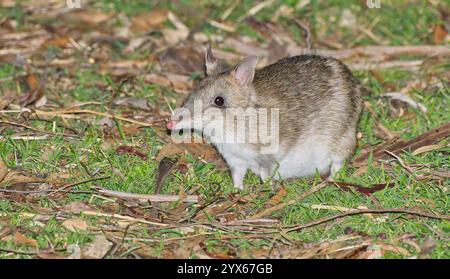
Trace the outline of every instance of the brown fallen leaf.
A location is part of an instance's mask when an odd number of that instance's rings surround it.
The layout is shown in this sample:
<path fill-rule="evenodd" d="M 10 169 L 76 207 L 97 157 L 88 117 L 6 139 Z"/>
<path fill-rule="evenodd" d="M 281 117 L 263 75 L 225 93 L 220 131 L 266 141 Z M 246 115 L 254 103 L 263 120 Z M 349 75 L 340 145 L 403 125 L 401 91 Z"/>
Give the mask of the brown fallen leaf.
<path fill-rule="evenodd" d="M 162 30 L 162 33 L 164 38 L 169 45 L 174 45 L 181 41 L 186 39 L 189 35 L 189 28 L 174 14 L 170 11 L 167 13 L 168 19 L 175 27 L 175 29 L 167 28 Z"/>
<path fill-rule="evenodd" d="M 439 44 L 443 43 L 448 33 L 443 25 L 436 25 L 434 31 L 434 42 L 435 44 Z"/>
<path fill-rule="evenodd" d="M 58 38 L 51 39 L 47 41 L 43 44 L 43 47 L 65 47 L 70 41 L 69 37 L 60 37 Z"/>
<path fill-rule="evenodd" d="M 13 233 L 14 231 L 14 229 L 5 225 L 4 227 L 2 223 L 2 228 L 0 230 L 0 239 L 2 239 L 7 236 Z"/>
<path fill-rule="evenodd" d="M 97 259 L 100 259 L 106 256 L 106 255 L 111 248 L 113 244 L 113 243 L 106 239 L 107 238 L 103 235 L 97 235 L 94 240 L 89 246 L 87 250 L 83 253 L 82 252 L 83 258 Z"/>
<path fill-rule="evenodd" d="M 400 101 L 405 103 L 414 108 L 419 109 L 423 112 L 426 113 L 427 113 L 427 108 L 422 104 L 412 99 L 407 93 L 401 92 L 390 92 L 382 95 L 382 97 L 386 97 L 391 99 Z"/>
<path fill-rule="evenodd" d="M 43 81 L 39 81 L 35 74 L 31 71 L 31 68 L 28 64 L 26 67 L 27 71 L 26 84 L 27 82 L 28 90 L 27 95 L 23 98 L 22 105 L 24 106 L 28 106 L 28 105 L 37 103 L 41 104 L 45 103 L 44 87 L 44 83 Z"/>
<path fill-rule="evenodd" d="M 79 201 L 76 201 L 69 203 L 62 207 L 61 209 L 62 211 L 72 213 L 79 214 L 84 211 L 89 211 L 94 210 L 85 202 Z"/>
<path fill-rule="evenodd" d="M 10 171 L 4 176 L 3 180 L 0 180 L 0 187 L 9 186 L 20 183 L 33 183 L 44 182 L 47 180 L 40 178 L 36 177 L 16 171 Z"/>
<path fill-rule="evenodd" d="M 10 92 L 5 92 L 5 91 L 1 94 L 3 94 L 2 98 L 0 100 L 0 110 L 2 110 L 10 105 L 14 100 L 14 94 Z M 1 62 L 1 58 L 0 60 Z"/>
<path fill-rule="evenodd" d="M 0 157 L 0 183 L 1 183 L 8 173 L 8 169 L 6 165 L 2 159 Z"/>
<path fill-rule="evenodd" d="M 171 159 L 167 157 L 165 157 L 160 160 L 158 167 L 158 171 L 156 179 L 156 183 L 155 194 L 160 194 L 162 186 L 163 186 L 165 181 L 167 177 L 170 173 L 175 167 L 176 165 L 176 161 Z"/>
<path fill-rule="evenodd" d="M 41 259 L 67 259 L 67 256 L 61 255 L 58 253 L 54 251 L 50 250 L 39 250 L 36 252 L 36 256 Z"/>
<path fill-rule="evenodd" d="M 134 147 L 122 145 L 117 148 L 115 152 L 118 154 L 124 154 L 126 153 L 137 156 L 138 157 L 145 161 L 146 159 L 147 161 L 147 155 L 135 149 Z"/>
<path fill-rule="evenodd" d="M 375 136 L 383 140 L 390 140 L 398 136 L 398 133 L 396 133 L 391 131 L 386 127 L 378 121 L 377 121 L 376 125 L 374 128 L 373 132 Z"/>
<path fill-rule="evenodd" d="M 162 52 L 159 58 L 160 63 L 164 71 L 178 74 L 189 75 L 193 72 L 204 72 L 204 54 L 200 48 L 192 44 L 186 44 L 181 46 L 176 46 L 167 48 L 164 52 Z"/>
<path fill-rule="evenodd" d="M 361 253 L 358 254 L 356 258 L 361 259 L 378 259 L 383 257 L 384 255 L 384 250 L 378 245 L 369 245 L 366 250 Z"/>
<path fill-rule="evenodd" d="M 150 104 L 148 100 L 143 99 L 139 99 L 131 97 L 128 97 L 124 98 L 118 98 L 113 100 L 114 105 L 119 106 L 125 106 L 134 108 L 145 111 L 153 111 L 154 109 L 152 105 Z"/>
<path fill-rule="evenodd" d="M 189 79 L 189 76 L 174 74 L 166 73 L 165 76 L 153 73 L 144 76 L 144 80 L 147 82 L 152 83 L 163 86 L 173 88 L 175 91 L 180 92 L 185 92 L 192 88 L 193 88 L 193 84 L 192 80 Z"/>
<path fill-rule="evenodd" d="M 446 144 L 442 143 L 438 144 L 434 144 L 420 147 L 414 150 L 413 149 L 412 155 L 417 155 L 428 152 L 444 148 L 445 146 L 446 148 Z"/>
<path fill-rule="evenodd" d="M 168 11 L 165 9 L 154 9 L 147 13 L 143 13 L 133 17 L 131 21 L 132 23 L 131 30 L 135 33 L 147 32 L 150 28 L 161 25 L 163 22 L 167 20 L 168 16 Z"/>
<path fill-rule="evenodd" d="M 75 218 L 77 219 L 69 219 L 65 220 L 61 225 L 69 230 L 74 232 L 78 230 L 86 230 L 88 229 L 88 225 L 86 221 L 80 218 Z"/>
<path fill-rule="evenodd" d="M 25 245 L 32 246 L 36 248 L 38 247 L 37 241 L 34 239 L 29 238 L 22 234 L 18 232 L 16 232 L 13 239 L 16 244 L 21 245 Z"/>
<path fill-rule="evenodd" d="M 352 188 L 359 192 L 364 194 L 368 196 L 378 191 L 382 190 L 386 188 L 390 188 L 394 187 L 395 183 L 391 182 L 392 183 L 386 183 L 374 184 L 370 186 L 372 187 L 364 187 L 356 184 L 343 182 L 332 182 L 333 184 L 342 189 L 348 191 Z"/>
<path fill-rule="evenodd" d="M 103 23 L 110 19 L 113 15 L 114 14 L 108 13 L 104 13 L 99 11 L 79 10 L 81 11 L 77 11 L 69 13 L 63 16 L 62 19 L 69 22 L 76 23 L 80 26 L 86 25 L 90 26 L 97 27 L 101 26 L 101 23 Z"/>
<path fill-rule="evenodd" d="M 281 199 L 287 195 L 287 192 L 284 187 L 281 187 L 281 188 L 276 195 L 273 196 L 268 202 L 269 205 L 273 206 L 280 203 L 283 200 Z"/>
<path fill-rule="evenodd" d="M 420 247 L 420 250 L 419 257 L 422 258 L 426 257 L 429 254 L 435 249 L 437 244 L 435 239 L 434 239 L 431 237 L 427 237 L 424 242 Z"/>

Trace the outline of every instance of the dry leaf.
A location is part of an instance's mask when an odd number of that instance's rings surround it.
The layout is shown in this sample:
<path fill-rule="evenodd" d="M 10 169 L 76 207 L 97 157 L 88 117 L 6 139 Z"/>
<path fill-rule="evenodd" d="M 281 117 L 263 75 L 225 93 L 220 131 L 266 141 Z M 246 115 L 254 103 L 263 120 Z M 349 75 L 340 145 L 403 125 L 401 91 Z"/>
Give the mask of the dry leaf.
<path fill-rule="evenodd" d="M 17 231 L 14 235 L 14 239 L 13 239 L 16 244 L 21 245 L 25 245 L 32 246 L 37 248 L 38 246 L 37 241 L 33 239 L 29 238 L 22 234 L 18 232 Z"/>
<path fill-rule="evenodd" d="M 65 47 L 70 41 L 69 37 L 60 37 L 62 38 L 57 38 L 46 41 L 43 45 L 43 47 Z"/>
<path fill-rule="evenodd" d="M 436 247 L 436 240 L 435 240 L 431 237 L 427 237 L 424 242 L 421 246 L 420 248 L 421 250 L 419 254 L 419 257 L 423 258 L 424 257 L 432 252 Z"/>
<path fill-rule="evenodd" d="M 186 39 L 188 37 L 189 33 L 189 28 L 176 17 L 176 15 L 171 12 L 168 13 L 168 18 L 173 25 L 174 25 L 176 29 L 166 29 L 162 30 L 162 31 L 164 38 L 169 45 L 174 45 L 181 41 Z"/>
<path fill-rule="evenodd" d="M 124 154 L 126 153 L 137 156 L 138 157 L 145 161 L 146 159 L 147 161 L 147 155 L 139 151 L 133 147 L 124 145 L 122 145 L 118 147 L 115 152 L 118 154 Z"/>
<path fill-rule="evenodd" d="M 176 165 L 176 161 L 171 159 L 167 157 L 165 157 L 160 160 L 158 167 L 158 171 L 157 175 L 156 182 L 155 194 L 159 194 L 164 183 L 167 177 L 170 173 L 175 167 Z"/>
<path fill-rule="evenodd" d="M 421 111 L 425 113 L 427 112 L 427 108 L 422 104 L 413 100 L 412 98 L 405 93 L 401 92 L 390 92 L 382 95 L 382 97 L 388 97 L 388 98 L 396 100 L 401 101 L 411 106 L 411 107 L 420 109 Z"/>
<path fill-rule="evenodd" d="M 287 193 L 284 187 L 281 187 L 281 188 L 276 195 L 271 198 L 268 202 L 271 206 L 278 204 L 283 200 L 281 199 L 287 195 Z"/>
<path fill-rule="evenodd" d="M 83 24 L 90 25 L 91 25 L 98 28 L 99 24 L 103 23 L 108 20 L 114 15 L 112 14 L 107 14 L 99 11 L 95 11 L 81 10 L 82 11 L 78 11 L 67 14 L 65 17 L 66 20 Z"/>
<path fill-rule="evenodd" d="M 0 187 L 8 185 L 11 185 L 19 183 L 32 183 L 45 182 L 45 180 L 37 177 L 34 177 L 23 174 L 17 171 L 10 171 L 4 176 L 3 180 L 0 180 Z"/>
<path fill-rule="evenodd" d="M 197 46 L 192 44 L 184 44 L 180 46 L 169 47 L 159 56 L 159 60 L 161 65 L 165 71 L 178 74 L 189 75 L 193 72 L 204 72 L 204 54 L 202 50 Z"/>
<path fill-rule="evenodd" d="M 374 244 L 367 247 L 367 250 L 362 253 L 359 255 L 358 256 L 359 259 L 378 259 L 383 257 L 384 255 L 384 250 L 378 245 Z"/>
<path fill-rule="evenodd" d="M 94 240 L 90 245 L 88 249 L 83 254 L 84 258 L 99 259 L 103 258 L 108 252 L 111 248 L 113 244 L 113 243 L 106 239 L 107 238 L 103 235 L 97 235 Z"/>
<path fill-rule="evenodd" d="M 184 200 L 187 196 L 187 194 L 185 193 L 183 185 L 180 186 L 179 194 L 178 194 L 180 202 Z"/>
<path fill-rule="evenodd" d="M 41 259 L 65 259 L 68 257 L 59 254 L 54 251 L 52 251 L 40 250 L 36 252 L 36 256 Z"/>
<path fill-rule="evenodd" d="M 388 156 L 388 154 L 384 151 L 387 150 L 398 155 L 404 150 L 414 150 L 420 147 L 428 145 L 433 144 L 449 136 L 450 136 L 450 123 L 446 123 L 446 124 L 426 132 L 414 138 L 409 140 L 405 140 L 397 138 L 390 140 L 371 148 L 354 159 L 352 164 L 355 166 L 363 166 L 367 165 L 368 157 L 369 159 L 370 154 L 373 154 L 373 160 L 375 161 Z"/>
<path fill-rule="evenodd" d="M 88 225 L 86 221 L 82 219 L 78 218 L 74 219 L 68 219 L 63 222 L 62 225 L 63 226 L 69 230 L 74 232 L 78 230 L 86 230 L 88 229 Z"/>
<path fill-rule="evenodd" d="M 0 157 L 0 182 L 2 182 L 4 178 L 5 178 L 8 173 L 8 169 L 6 165 L 2 159 Z"/>
<path fill-rule="evenodd" d="M 435 44 L 439 44 L 443 43 L 447 35 L 447 32 L 444 26 L 442 25 L 436 25 L 435 29 L 434 30 L 434 42 Z"/>
<path fill-rule="evenodd" d="M 392 132 L 378 121 L 377 120 L 376 126 L 375 126 L 373 131 L 375 136 L 381 139 L 386 140 L 390 140 L 396 137 L 398 134 Z"/>
<path fill-rule="evenodd" d="M 150 28 L 153 27 L 157 26 L 161 24 L 168 19 L 168 11 L 164 9 L 154 9 L 150 11 L 151 12 L 141 14 L 136 16 L 132 18 L 132 30 L 136 33 L 149 31 Z"/>
<path fill-rule="evenodd" d="M 61 208 L 63 211 L 71 213 L 79 214 L 84 211 L 90 211 L 94 210 L 86 203 L 81 201 L 75 201 L 68 204 Z"/>
<path fill-rule="evenodd" d="M 36 76 L 32 73 L 29 66 L 27 68 L 28 75 L 27 73 L 26 82 L 28 86 L 28 92 L 24 99 L 22 103 L 24 105 L 22 106 L 27 106 L 31 104 L 36 103 L 38 104 L 37 107 L 44 105 L 46 101 L 44 94 L 44 86 L 43 82 L 39 82 L 39 81 Z"/>
<path fill-rule="evenodd" d="M 413 155 L 417 155 L 428 152 L 440 149 L 446 147 L 446 144 L 442 143 L 440 144 L 434 144 L 420 147 L 416 149 L 412 152 Z"/>

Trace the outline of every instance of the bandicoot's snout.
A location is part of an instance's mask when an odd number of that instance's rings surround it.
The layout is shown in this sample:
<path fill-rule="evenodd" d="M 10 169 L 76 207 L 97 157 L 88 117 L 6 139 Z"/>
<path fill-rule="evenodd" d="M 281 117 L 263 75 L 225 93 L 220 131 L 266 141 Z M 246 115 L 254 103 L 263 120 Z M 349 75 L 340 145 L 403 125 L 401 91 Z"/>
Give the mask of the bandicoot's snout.
<path fill-rule="evenodd" d="M 171 120 L 167 123 L 167 129 L 172 130 L 175 126 L 175 121 Z"/>
<path fill-rule="evenodd" d="M 166 126 L 168 130 L 172 130 L 179 129 L 183 128 L 183 124 L 180 125 L 180 124 L 184 118 L 182 110 L 180 113 L 180 111 L 178 112 L 174 112 L 176 113 L 172 116 L 171 120 L 168 121 Z M 177 127 L 177 125 L 180 126 L 180 127 Z"/>

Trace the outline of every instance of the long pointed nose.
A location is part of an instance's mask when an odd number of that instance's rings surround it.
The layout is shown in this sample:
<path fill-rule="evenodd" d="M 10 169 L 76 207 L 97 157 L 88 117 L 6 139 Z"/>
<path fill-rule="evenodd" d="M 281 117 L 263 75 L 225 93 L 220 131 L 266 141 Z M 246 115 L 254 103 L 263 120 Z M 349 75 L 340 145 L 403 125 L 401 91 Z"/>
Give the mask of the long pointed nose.
<path fill-rule="evenodd" d="M 171 122 L 170 120 L 167 124 L 167 129 L 172 130 L 174 127 L 175 126 L 175 122 L 171 120 Z"/>

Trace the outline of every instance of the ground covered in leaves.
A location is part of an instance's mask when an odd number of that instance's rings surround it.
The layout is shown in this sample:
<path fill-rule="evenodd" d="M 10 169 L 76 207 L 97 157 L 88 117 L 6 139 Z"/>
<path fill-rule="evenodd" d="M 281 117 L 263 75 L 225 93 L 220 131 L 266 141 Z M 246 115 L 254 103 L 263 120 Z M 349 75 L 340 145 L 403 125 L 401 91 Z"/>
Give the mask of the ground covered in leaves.
<path fill-rule="evenodd" d="M 365 1 L 202 1 L 198 4 L 188 1 L 83 1 L 80 9 L 68 8 L 65 1 L 2 1 L 0 11 L 0 258 L 358 258 L 449 258 L 450 218 L 449 214 L 450 141 L 449 46 L 449 7 L 447 1 L 383 1 L 380 9 L 368 8 Z M 205 144 L 173 144 L 164 126 L 172 111 L 203 76 L 203 53 L 209 41 L 217 56 L 234 62 L 248 54 L 261 56 L 260 68 L 288 55 L 314 52 L 342 59 L 366 87 L 365 106 L 359 127 L 358 146 L 354 160 L 340 172 L 334 183 L 322 181 L 320 177 L 262 184 L 255 175 L 247 174 L 244 192 L 234 190 L 225 165 L 213 149 Z"/>

